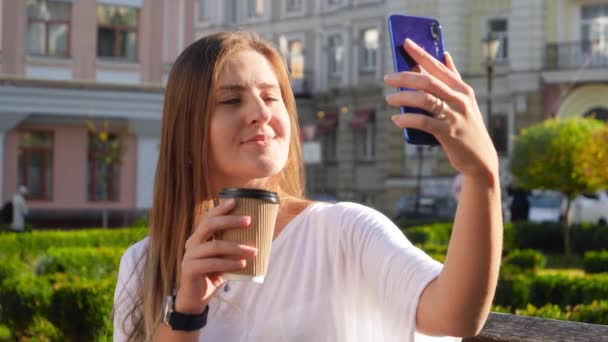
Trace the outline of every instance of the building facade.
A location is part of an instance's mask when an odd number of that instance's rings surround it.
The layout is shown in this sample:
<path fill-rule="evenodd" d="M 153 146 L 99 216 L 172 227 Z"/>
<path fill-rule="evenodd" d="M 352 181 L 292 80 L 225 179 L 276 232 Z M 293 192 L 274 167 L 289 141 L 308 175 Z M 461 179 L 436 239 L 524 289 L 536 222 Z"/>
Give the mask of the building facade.
<path fill-rule="evenodd" d="M 11 198 L 20 183 L 30 188 L 27 200 L 31 212 L 27 221 L 44 225 L 99 225 L 100 212 L 109 212 L 112 223 L 120 224 L 151 207 L 153 182 L 158 149 L 164 83 L 170 66 L 179 53 L 194 37 L 193 0 L 1 0 L 0 147 L 0 198 L 3 202 Z M 125 151 L 121 162 L 106 163 L 90 130 L 91 126 L 101 130 L 104 126 L 110 131 L 103 139 L 112 143 L 120 138 Z"/>
<path fill-rule="evenodd" d="M 451 53 L 465 81 L 472 85 L 500 156 L 504 185 L 508 183 L 508 163 L 513 136 L 523 128 L 550 117 L 593 116 L 606 119 L 608 105 L 608 0 L 227 0 L 0 0 L 0 200 L 7 201 L 21 183 L 31 188 L 28 203 L 33 210 L 30 219 L 94 217 L 108 207 L 115 217 L 145 211 L 151 207 L 164 84 L 173 59 L 194 39 L 221 30 L 245 29 L 254 31 L 275 44 L 283 54 L 291 73 L 305 145 L 309 194 L 316 199 L 357 201 L 368 204 L 392 216 L 405 198 L 420 192 L 423 196 L 449 198 L 455 173 L 439 148 L 418 148 L 404 144 L 402 132 L 393 125 L 389 117 L 399 109 L 387 107 L 384 97 L 395 91 L 383 85 L 382 76 L 394 70 L 385 19 L 392 13 L 436 17 L 442 24 L 445 47 Z M 100 164 L 86 122 L 99 126 L 106 122 L 118 132 L 128 128 L 125 154 L 121 165 Z M 501 40 L 493 75 L 493 90 L 490 94 L 481 41 L 491 31 Z M 487 111 L 488 98 L 492 104 L 492 114 Z"/>
<path fill-rule="evenodd" d="M 513 138 L 521 129 L 550 117 L 566 117 L 576 115 L 593 115 L 605 118 L 608 107 L 608 66 L 606 62 L 608 55 L 608 0 L 431 0 L 427 1 L 389 0 L 235 0 L 222 2 L 197 0 L 195 14 L 196 33 L 198 37 L 222 30 L 242 29 L 255 31 L 275 44 L 283 54 L 290 70 L 305 140 L 321 146 L 320 159 L 313 152 L 307 165 L 309 195 L 326 199 L 352 200 L 368 204 L 392 216 L 404 198 L 419 191 L 424 195 L 449 198 L 455 173 L 439 148 L 418 148 L 404 144 L 402 132 L 394 127 L 389 117 L 399 111 L 386 106 L 384 97 L 395 91 L 383 86 L 382 77 L 393 70 L 386 19 L 389 14 L 396 13 L 437 18 L 442 24 L 445 47 L 452 55 L 463 77 L 476 91 L 478 102 L 501 159 L 501 174 L 505 187 L 509 181 L 508 164 Z M 494 65 L 493 90 L 488 92 L 488 78 L 482 51 L 482 40 L 491 31 L 501 42 Z M 492 104 L 492 113 L 487 113 L 488 97 Z"/>

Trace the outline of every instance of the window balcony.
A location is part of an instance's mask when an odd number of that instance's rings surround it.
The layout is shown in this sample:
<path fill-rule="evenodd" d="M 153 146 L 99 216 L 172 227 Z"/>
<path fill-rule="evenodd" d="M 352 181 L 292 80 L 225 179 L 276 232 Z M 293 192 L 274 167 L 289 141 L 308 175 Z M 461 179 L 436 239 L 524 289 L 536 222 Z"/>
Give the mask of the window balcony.
<path fill-rule="evenodd" d="M 546 48 L 546 55 L 545 70 L 551 70 L 583 69 L 608 68 L 608 40 L 591 40 L 589 41 L 566 42 L 560 43 L 548 44 Z"/>

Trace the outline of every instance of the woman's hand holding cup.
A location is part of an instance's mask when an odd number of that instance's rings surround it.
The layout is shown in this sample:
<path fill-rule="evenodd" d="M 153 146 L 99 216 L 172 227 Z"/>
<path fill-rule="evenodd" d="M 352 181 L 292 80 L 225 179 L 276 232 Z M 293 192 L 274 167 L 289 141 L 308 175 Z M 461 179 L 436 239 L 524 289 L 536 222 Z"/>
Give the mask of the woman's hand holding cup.
<path fill-rule="evenodd" d="M 251 217 L 247 216 L 228 215 L 235 205 L 235 199 L 224 201 L 218 206 L 211 209 L 207 212 L 195 231 L 186 242 L 184 256 L 182 260 L 180 286 L 177 292 L 175 307 L 178 312 L 187 313 L 201 313 L 212 296 L 224 281 L 221 275 L 225 272 L 236 271 L 246 267 L 246 257 L 256 256 L 257 248 L 215 238 L 215 236 L 228 229 L 248 229 L 251 223 Z M 237 256 L 238 260 L 226 258 L 226 256 Z"/>

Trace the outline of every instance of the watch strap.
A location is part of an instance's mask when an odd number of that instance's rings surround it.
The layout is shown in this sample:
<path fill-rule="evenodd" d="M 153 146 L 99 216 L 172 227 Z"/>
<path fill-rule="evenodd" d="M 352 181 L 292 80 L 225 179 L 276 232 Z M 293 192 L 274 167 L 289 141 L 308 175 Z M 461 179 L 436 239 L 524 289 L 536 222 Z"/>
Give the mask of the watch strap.
<path fill-rule="evenodd" d="M 172 329 L 172 330 L 185 331 L 192 331 L 202 329 L 206 324 L 209 310 L 209 306 L 207 305 L 201 314 L 189 314 L 181 313 L 174 311 L 171 313 L 168 322 Z"/>

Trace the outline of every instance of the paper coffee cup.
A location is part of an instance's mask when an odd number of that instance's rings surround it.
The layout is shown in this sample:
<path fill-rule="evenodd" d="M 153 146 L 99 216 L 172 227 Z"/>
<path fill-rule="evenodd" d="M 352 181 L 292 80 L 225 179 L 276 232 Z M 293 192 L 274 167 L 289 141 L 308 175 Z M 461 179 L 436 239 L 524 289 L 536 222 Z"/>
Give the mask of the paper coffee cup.
<path fill-rule="evenodd" d="M 231 198 L 236 201 L 234 209 L 230 213 L 231 215 L 246 216 L 251 216 L 251 225 L 247 228 L 239 228 L 224 230 L 219 238 L 223 240 L 235 242 L 258 248 L 258 252 L 256 256 L 250 257 L 245 257 L 246 261 L 246 267 L 240 270 L 222 274 L 225 280 L 247 280 L 262 283 L 267 270 L 271 245 L 274 234 L 274 230 L 279 207 L 279 197 L 277 193 L 258 189 L 232 188 L 225 188 L 219 193 L 220 203 Z M 239 260 L 243 258 L 242 256 L 228 256 L 227 258 L 234 260 Z"/>

